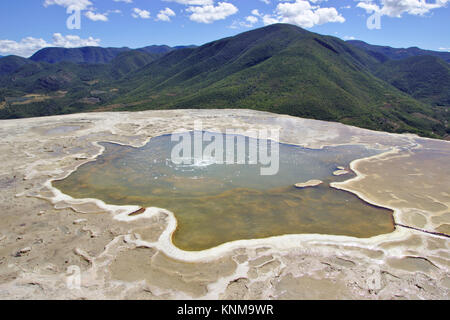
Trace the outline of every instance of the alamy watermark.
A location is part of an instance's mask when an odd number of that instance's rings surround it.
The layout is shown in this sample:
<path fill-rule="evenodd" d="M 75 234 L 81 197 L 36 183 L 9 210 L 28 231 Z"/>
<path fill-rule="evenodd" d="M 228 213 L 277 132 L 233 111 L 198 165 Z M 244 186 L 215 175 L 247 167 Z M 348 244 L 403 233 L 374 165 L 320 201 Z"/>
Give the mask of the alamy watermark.
<path fill-rule="evenodd" d="M 203 126 L 201 121 L 195 121 L 194 126 L 194 130 L 181 129 L 171 134 L 171 141 L 178 143 L 172 148 L 171 157 L 171 161 L 176 165 L 192 165 L 219 164 L 229 165 L 236 164 L 261 165 L 260 174 L 265 176 L 276 175 L 279 170 L 279 129 L 270 130 L 266 129 L 255 130 L 257 129 L 242 130 L 234 129 L 226 129 L 224 133 L 214 129 L 210 131 L 203 131 Z"/>
<path fill-rule="evenodd" d="M 381 270 L 379 266 L 373 265 L 375 266 L 370 266 L 367 271 L 368 271 L 369 276 L 366 281 L 366 284 L 369 289 L 369 290 L 374 291 L 380 290 L 382 288 L 381 277 Z"/>
<path fill-rule="evenodd" d="M 379 12 L 374 12 L 369 18 L 368 16 L 367 22 L 366 24 L 368 29 L 372 30 L 377 29 L 381 29 L 381 13 Z"/>
<path fill-rule="evenodd" d="M 74 5 L 72 5 L 68 7 L 66 11 L 69 16 L 66 21 L 66 25 L 69 30 L 77 29 L 81 29 L 81 11 L 79 7 Z"/>
<path fill-rule="evenodd" d="M 81 268 L 75 265 L 72 265 L 67 268 L 66 277 L 66 285 L 69 290 L 80 290 L 81 288 Z"/>

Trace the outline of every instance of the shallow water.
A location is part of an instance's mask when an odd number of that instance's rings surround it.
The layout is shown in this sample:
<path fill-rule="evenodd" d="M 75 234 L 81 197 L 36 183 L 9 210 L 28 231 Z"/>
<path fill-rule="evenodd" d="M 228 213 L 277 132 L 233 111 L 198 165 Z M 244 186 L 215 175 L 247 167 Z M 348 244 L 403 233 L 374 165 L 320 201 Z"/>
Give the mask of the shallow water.
<path fill-rule="evenodd" d="M 391 232 L 395 229 L 391 210 L 370 205 L 350 193 L 330 188 L 329 182 L 341 181 L 354 177 L 354 173 L 339 177 L 332 176 L 338 166 L 348 167 L 351 161 L 377 154 L 382 151 L 368 149 L 363 146 L 348 146 L 328 147 L 318 150 L 283 144 L 279 144 L 280 168 L 276 175 L 260 176 L 261 165 L 239 164 L 218 164 L 208 161 L 199 161 L 192 165 L 175 165 L 171 160 L 171 151 L 176 143 L 167 135 L 152 139 L 145 147 L 137 148 L 109 143 L 103 143 L 107 150 L 96 161 L 85 164 L 64 180 L 52 182 L 54 186 L 74 198 L 98 198 L 109 204 L 164 208 L 174 212 L 179 225 L 172 239 L 177 247 L 186 250 L 203 250 L 234 240 L 263 238 L 280 235 L 310 233 L 354 236 L 364 238 Z M 312 179 L 320 179 L 325 183 L 317 187 L 300 189 L 294 187 L 295 183 L 308 181 Z M 261 146 L 264 141 L 245 138 L 248 159 L 248 146 L 251 141 Z"/>
<path fill-rule="evenodd" d="M 48 135 L 55 135 L 64 134 L 79 130 L 83 127 L 79 126 L 73 125 L 62 125 L 64 126 L 60 126 L 47 130 L 45 134 Z"/>

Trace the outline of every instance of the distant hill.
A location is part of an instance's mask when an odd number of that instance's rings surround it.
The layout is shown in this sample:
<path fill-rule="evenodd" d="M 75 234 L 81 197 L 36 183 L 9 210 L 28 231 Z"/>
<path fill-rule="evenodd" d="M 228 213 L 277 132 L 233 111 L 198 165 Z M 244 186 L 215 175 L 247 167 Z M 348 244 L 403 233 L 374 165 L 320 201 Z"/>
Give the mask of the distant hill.
<path fill-rule="evenodd" d="M 425 56 L 425 55 L 438 57 L 449 63 L 450 63 L 450 52 L 445 52 L 426 50 L 421 49 L 417 47 L 405 48 L 394 48 L 387 46 L 383 46 L 373 45 L 357 40 L 350 40 L 346 42 L 359 48 L 363 49 L 373 56 L 379 60 L 383 62 L 389 59 L 397 60 L 404 59 L 410 57 L 421 56 Z"/>
<path fill-rule="evenodd" d="M 172 48 L 177 49 L 181 49 L 192 48 L 196 48 L 199 46 L 193 45 L 187 45 L 185 46 L 176 46 Z"/>
<path fill-rule="evenodd" d="M 62 62 L 70 62 L 80 64 L 105 64 L 109 63 L 121 53 L 132 51 L 138 51 L 149 54 L 154 57 L 163 55 L 171 51 L 196 46 L 182 46 L 172 47 L 165 45 L 153 45 L 133 50 L 127 47 L 119 48 L 85 47 L 77 48 L 67 48 L 51 47 L 42 49 L 38 51 L 30 57 L 30 60 L 37 62 L 57 63 Z"/>
<path fill-rule="evenodd" d="M 13 73 L 19 69 L 23 66 L 27 64 L 32 64 L 33 62 L 28 59 L 17 56 L 11 55 L 6 57 L 2 57 L 1 61 L 0 62 L 0 76 Z"/>
<path fill-rule="evenodd" d="M 194 45 L 182 46 L 178 46 L 172 47 L 165 45 L 151 45 L 153 46 L 149 46 L 137 49 L 135 50 L 151 54 L 157 54 L 162 55 L 172 51 L 177 50 L 188 48 L 193 48 L 198 47 Z"/>
<path fill-rule="evenodd" d="M 450 65 L 440 58 L 433 56 L 416 56 L 397 61 L 391 60 L 381 64 L 375 74 L 380 78 L 385 80 L 397 88 L 417 99 L 433 105 L 450 106 Z"/>
<path fill-rule="evenodd" d="M 151 54 L 165 54 L 175 49 L 171 47 L 166 45 L 151 45 L 153 46 L 149 46 L 142 48 L 137 49 L 135 50 Z"/>
<path fill-rule="evenodd" d="M 70 62 L 51 63 L 41 62 L 36 62 L 23 58 L 17 57 L 0 59 L 0 70 L 6 66 L 10 68 L 0 76 L 0 118 L 17 118 L 77 112 L 88 109 L 94 105 L 113 99 L 117 91 L 112 89 L 105 90 L 103 86 L 115 80 L 119 79 L 153 61 L 154 57 L 146 53 L 135 51 L 128 51 L 120 54 L 108 64 L 78 64 Z M 4 64 L 3 60 L 13 60 L 14 64 Z M 20 98 L 31 94 L 36 95 L 36 98 Z M 19 67 L 20 62 L 25 62 Z"/>
<path fill-rule="evenodd" d="M 108 63 L 121 53 L 132 49 L 126 48 L 111 48 L 93 47 L 71 48 L 60 48 L 48 47 L 40 50 L 30 57 L 30 60 L 37 62 L 57 63 L 60 62 L 85 63 L 92 64 L 103 64 Z"/>
<path fill-rule="evenodd" d="M 53 62 L 38 62 L 28 59 L 16 56 L 10 56 L 6 57 L 0 61 L 0 84 L 4 89 L 0 91 L 0 100 L 6 95 L 7 89 L 14 90 L 15 94 L 25 94 L 35 92 L 39 93 L 60 90 L 78 90 L 80 85 L 89 87 L 94 84 L 99 85 L 123 77 L 129 73 L 143 67 L 161 56 L 161 54 L 154 53 L 154 54 L 147 53 L 136 50 L 128 50 L 119 53 L 108 63 L 100 63 L 94 64 L 73 62 L 69 61 Z M 65 55 L 64 59 L 72 57 L 81 50 L 73 49 L 68 49 L 69 54 Z M 62 53 L 68 53 L 65 49 Z"/>
<path fill-rule="evenodd" d="M 76 87 L 85 85 L 88 87 L 93 86 L 88 83 L 103 84 L 121 78 L 131 72 L 139 69 L 153 61 L 160 56 L 155 56 L 134 50 L 120 53 L 109 64 L 79 64 L 71 62 L 48 63 L 46 62 L 35 62 L 28 59 L 13 56 L 7 57 L 0 61 L 0 76 L 0 85 L 6 88 L 13 88 L 16 90 L 22 90 L 26 93 L 37 92 L 45 92 L 61 90 L 70 90 Z"/>

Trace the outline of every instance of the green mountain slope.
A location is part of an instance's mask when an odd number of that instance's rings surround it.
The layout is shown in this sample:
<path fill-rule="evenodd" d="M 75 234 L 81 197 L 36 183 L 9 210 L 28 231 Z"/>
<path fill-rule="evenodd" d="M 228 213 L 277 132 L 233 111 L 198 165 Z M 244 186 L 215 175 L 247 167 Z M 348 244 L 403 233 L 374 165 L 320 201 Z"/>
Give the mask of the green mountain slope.
<path fill-rule="evenodd" d="M 152 46 L 147 46 L 142 48 L 136 49 L 136 50 L 150 54 L 159 54 L 161 55 L 169 52 L 175 49 L 171 47 L 166 45 L 150 45 Z"/>
<path fill-rule="evenodd" d="M 388 61 L 382 64 L 375 73 L 379 77 L 387 81 L 397 88 L 419 100 L 433 105 L 446 106 L 450 106 L 450 65 L 440 58 L 431 56 L 418 56 L 408 58 L 398 61 Z"/>
<path fill-rule="evenodd" d="M 10 56 L 4 57 L 0 60 L 0 76 L 2 76 L 13 73 L 25 65 L 34 63 L 28 59 L 17 56 L 11 55 Z"/>
<path fill-rule="evenodd" d="M 172 52 L 146 66 L 143 70 L 131 74 L 114 86 L 121 88 L 121 95 L 113 103 L 123 103 L 125 109 L 139 110 L 153 108 L 249 108 L 325 120 L 337 121 L 373 129 L 400 132 L 408 131 L 426 135 L 445 134 L 445 126 L 441 120 L 434 119 L 435 113 L 428 107 L 371 74 L 378 64 L 377 60 L 362 50 L 350 46 L 340 39 L 315 34 L 291 25 L 276 24 L 210 43 L 195 49 L 186 49 Z M 138 101 L 146 101 L 141 104 L 135 105 Z"/>
<path fill-rule="evenodd" d="M 119 54 L 116 58 L 112 60 L 110 70 L 112 77 L 116 78 L 120 78 L 126 75 L 131 72 L 138 70 L 148 64 L 160 57 L 160 53 L 148 53 L 142 52 L 138 50 L 134 50 Z"/>

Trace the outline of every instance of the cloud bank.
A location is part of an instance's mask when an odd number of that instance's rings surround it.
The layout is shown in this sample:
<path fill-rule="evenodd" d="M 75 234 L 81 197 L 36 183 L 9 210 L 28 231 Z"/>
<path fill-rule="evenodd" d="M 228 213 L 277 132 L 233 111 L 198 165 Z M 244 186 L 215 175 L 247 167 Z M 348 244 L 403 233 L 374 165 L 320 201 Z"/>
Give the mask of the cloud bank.
<path fill-rule="evenodd" d="M 275 13 L 271 15 L 263 15 L 263 21 L 265 25 L 276 23 L 287 23 L 296 25 L 305 28 L 310 28 L 314 26 L 332 22 L 337 23 L 343 23 L 347 20 L 333 7 L 329 7 L 323 8 L 319 5 L 311 4 L 310 1 L 298 0 L 292 2 L 283 2 L 278 4 L 275 10 Z M 319 1 L 311 1 L 313 4 Z"/>
<path fill-rule="evenodd" d="M 90 37 L 86 39 L 83 39 L 78 36 L 74 35 L 68 35 L 64 36 L 59 33 L 54 33 L 53 36 L 52 42 L 50 43 L 41 38 L 26 37 L 19 41 L 7 40 L 0 40 L 0 55 L 15 55 L 25 57 L 29 57 L 37 51 L 46 47 L 58 47 L 71 48 L 87 46 L 99 46 L 101 40 Z"/>
<path fill-rule="evenodd" d="M 447 6 L 450 0 L 435 0 L 434 2 L 422 0 L 354 0 L 358 2 L 357 7 L 363 9 L 368 13 L 378 12 L 382 15 L 399 18 L 404 14 L 417 15 L 424 15 L 435 9 L 441 8 Z"/>

